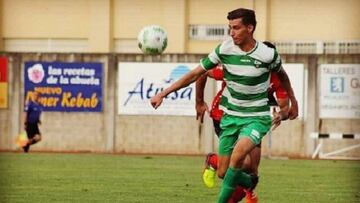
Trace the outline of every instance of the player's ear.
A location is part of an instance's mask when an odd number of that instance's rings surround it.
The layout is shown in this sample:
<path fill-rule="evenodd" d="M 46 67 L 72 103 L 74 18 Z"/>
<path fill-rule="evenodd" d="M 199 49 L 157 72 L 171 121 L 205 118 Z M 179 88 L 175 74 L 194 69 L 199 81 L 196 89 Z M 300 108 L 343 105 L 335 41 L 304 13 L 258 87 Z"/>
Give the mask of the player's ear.
<path fill-rule="evenodd" d="M 248 33 L 253 33 L 254 29 L 254 25 L 250 24 L 248 26 L 247 24 L 247 29 Z"/>

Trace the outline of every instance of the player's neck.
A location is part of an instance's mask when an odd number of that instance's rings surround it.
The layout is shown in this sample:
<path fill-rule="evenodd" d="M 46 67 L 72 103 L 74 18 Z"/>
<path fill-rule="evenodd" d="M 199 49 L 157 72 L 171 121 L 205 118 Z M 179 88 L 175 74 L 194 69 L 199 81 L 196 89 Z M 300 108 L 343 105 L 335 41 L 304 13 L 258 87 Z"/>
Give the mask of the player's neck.
<path fill-rule="evenodd" d="M 245 52 L 249 52 L 253 50 L 255 48 L 256 44 L 256 40 L 253 38 L 249 38 L 248 40 L 244 41 L 245 42 L 239 45 L 239 46 L 241 50 Z"/>

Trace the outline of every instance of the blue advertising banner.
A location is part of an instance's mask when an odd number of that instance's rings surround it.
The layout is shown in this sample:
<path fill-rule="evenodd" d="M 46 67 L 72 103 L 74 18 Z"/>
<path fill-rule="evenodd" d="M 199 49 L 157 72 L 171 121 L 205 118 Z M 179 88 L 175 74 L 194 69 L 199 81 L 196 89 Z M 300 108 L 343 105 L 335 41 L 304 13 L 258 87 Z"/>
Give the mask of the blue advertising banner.
<path fill-rule="evenodd" d="M 102 63 L 76 63 L 50 62 L 26 62 L 24 76 L 25 101 L 28 101 L 32 96 L 34 92 L 40 93 L 40 103 L 42 104 L 44 112 L 45 111 L 88 112 L 98 112 L 102 111 L 102 76 L 103 72 Z"/>

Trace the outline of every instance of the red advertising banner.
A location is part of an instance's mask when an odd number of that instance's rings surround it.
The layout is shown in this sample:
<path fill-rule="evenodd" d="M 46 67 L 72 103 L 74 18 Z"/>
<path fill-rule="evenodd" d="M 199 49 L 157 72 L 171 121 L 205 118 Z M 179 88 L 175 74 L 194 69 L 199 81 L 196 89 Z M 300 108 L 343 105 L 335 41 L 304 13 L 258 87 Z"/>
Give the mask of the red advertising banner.
<path fill-rule="evenodd" d="M 7 82 L 7 58 L 5 57 L 0 57 L 0 82 Z"/>
<path fill-rule="evenodd" d="M 0 108 L 7 108 L 8 104 L 7 100 L 8 96 L 8 89 L 7 72 L 8 61 L 6 57 L 0 57 Z"/>

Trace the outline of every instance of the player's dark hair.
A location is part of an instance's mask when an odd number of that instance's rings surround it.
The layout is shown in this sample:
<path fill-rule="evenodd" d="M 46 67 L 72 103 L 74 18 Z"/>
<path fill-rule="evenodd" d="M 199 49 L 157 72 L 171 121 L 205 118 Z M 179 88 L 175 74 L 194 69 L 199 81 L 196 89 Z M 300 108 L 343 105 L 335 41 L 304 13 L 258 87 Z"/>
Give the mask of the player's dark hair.
<path fill-rule="evenodd" d="M 229 12 L 227 18 L 228 20 L 232 20 L 240 18 L 242 19 L 242 23 L 247 26 L 248 25 L 253 25 L 254 27 L 253 33 L 255 31 L 256 25 L 257 24 L 256 19 L 255 13 L 253 10 L 242 8 L 240 8 Z"/>
<path fill-rule="evenodd" d="M 263 43 L 267 46 L 276 50 L 276 46 L 272 43 L 268 41 L 264 41 Z"/>

